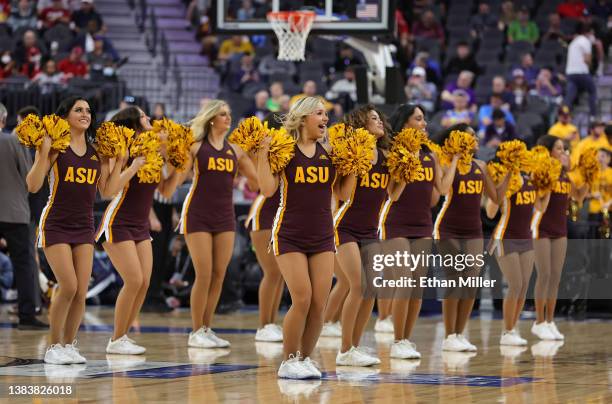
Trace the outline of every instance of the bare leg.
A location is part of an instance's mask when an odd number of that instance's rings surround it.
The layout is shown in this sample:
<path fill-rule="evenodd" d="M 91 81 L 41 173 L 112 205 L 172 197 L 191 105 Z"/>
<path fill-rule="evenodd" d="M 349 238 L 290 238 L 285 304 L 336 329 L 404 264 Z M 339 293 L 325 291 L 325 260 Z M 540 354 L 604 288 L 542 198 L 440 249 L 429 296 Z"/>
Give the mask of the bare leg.
<path fill-rule="evenodd" d="M 548 294 L 548 285 L 550 284 L 551 270 L 551 239 L 534 239 L 535 263 L 537 274 L 535 289 L 536 321 L 537 324 L 544 322 L 546 319 L 545 313 Z"/>
<path fill-rule="evenodd" d="M 268 250 L 268 246 L 271 236 L 271 230 L 263 230 L 251 232 L 251 238 L 257 258 L 263 273 L 263 277 L 260 283 L 258 292 L 259 304 L 259 318 L 261 327 L 274 322 L 278 310 L 279 300 L 279 283 L 282 288 L 282 277 L 274 254 Z M 281 294 L 283 289 L 280 289 Z"/>
<path fill-rule="evenodd" d="M 185 239 L 195 270 L 195 278 L 190 297 L 190 305 L 192 321 L 192 328 L 195 332 L 204 325 L 204 314 L 207 303 L 212 273 L 212 235 L 209 233 L 199 232 L 185 235 Z"/>
<path fill-rule="evenodd" d="M 562 238 L 551 240 L 551 275 L 549 281 L 548 290 L 546 320 L 548 322 L 554 321 L 555 310 L 560 280 L 566 256 L 567 244 L 567 238 Z"/>
<path fill-rule="evenodd" d="M 349 290 L 348 295 L 343 306 L 341 319 L 342 331 L 342 339 L 341 352 L 347 352 L 353 345 L 353 337 L 356 327 L 356 323 L 362 301 L 361 280 L 361 260 L 359 246 L 354 242 L 350 242 L 338 246 L 337 259 L 340 264 L 340 269 L 344 272 L 349 284 Z"/>
<path fill-rule="evenodd" d="M 336 282 L 332 289 L 325 309 L 324 318 L 325 322 L 335 322 L 340 321 L 341 314 L 343 305 L 349 290 L 349 283 L 346 277 L 340 268 L 337 258 L 334 261 L 334 273 L 336 276 Z"/>
<path fill-rule="evenodd" d="M 211 283 L 209 288 L 206 309 L 204 315 L 204 325 L 210 327 L 218 302 L 221 292 L 224 279 L 233 251 L 234 240 L 235 232 L 224 232 L 213 235 L 213 257 Z"/>
<path fill-rule="evenodd" d="M 66 319 L 66 324 L 64 338 L 64 344 L 71 343 L 75 339 L 84 314 L 86 298 L 93 265 L 93 254 L 94 248 L 92 244 L 81 244 L 72 248 L 72 254 L 77 280 L 77 291 L 73 300 Z"/>
<path fill-rule="evenodd" d="M 74 267 L 71 248 L 68 244 L 56 244 L 44 249 L 45 256 L 58 282 L 58 289 L 53 296 L 49 311 L 49 319 L 50 331 L 49 340 L 50 344 L 63 343 L 63 339 L 67 316 L 73 300 L 77 292 L 77 279 L 76 272 Z"/>

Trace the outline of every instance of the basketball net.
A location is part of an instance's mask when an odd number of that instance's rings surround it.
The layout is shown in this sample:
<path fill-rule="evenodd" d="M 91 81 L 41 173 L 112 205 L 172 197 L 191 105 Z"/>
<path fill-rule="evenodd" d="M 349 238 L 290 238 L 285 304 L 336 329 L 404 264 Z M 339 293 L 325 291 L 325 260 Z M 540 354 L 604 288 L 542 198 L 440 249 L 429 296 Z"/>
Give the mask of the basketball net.
<path fill-rule="evenodd" d="M 305 61 L 305 51 L 306 41 L 315 17 L 315 13 L 311 11 L 282 11 L 280 12 L 271 12 L 267 14 L 267 18 L 271 25 L 278 39 L 279 45 L 279 53 L 277 59 L 289 61 Z"/>

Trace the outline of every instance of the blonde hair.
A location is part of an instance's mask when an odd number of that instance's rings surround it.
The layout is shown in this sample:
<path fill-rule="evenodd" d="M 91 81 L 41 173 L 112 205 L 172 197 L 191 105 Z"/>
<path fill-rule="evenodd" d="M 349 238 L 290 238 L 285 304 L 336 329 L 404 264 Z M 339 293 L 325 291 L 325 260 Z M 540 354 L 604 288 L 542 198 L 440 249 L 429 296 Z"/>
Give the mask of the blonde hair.
<path fill-rule="evenodd" d="M 300 99 L 292 105 L 289 111 L 282 119 L 283 125 L 289 134 L 293 136 L 297 140 L 299 139 L 301 126 L 305 117 L 312 114 L 316 111 L 320 104 L 324 104 L 323 99 L 318 96 L 308 96 Z"/>
<path fill-rule="evenodd" d="M 211 130 L 211 121 L 218 115 L 221 108 L 228 105 L 225 101 L 216 99 L 210 101 L 204 106 L 201 109 L 198 113 L 189 123 L 190 126 L 194 134 L 195 141 L 201 141 L 208 136 Z"/>

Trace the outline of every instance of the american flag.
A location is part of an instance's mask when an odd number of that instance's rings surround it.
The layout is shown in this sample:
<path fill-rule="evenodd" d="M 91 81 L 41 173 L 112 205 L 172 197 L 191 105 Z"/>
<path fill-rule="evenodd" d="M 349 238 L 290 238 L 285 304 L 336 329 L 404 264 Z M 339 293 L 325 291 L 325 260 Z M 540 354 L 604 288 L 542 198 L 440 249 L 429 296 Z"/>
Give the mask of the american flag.
<path fill-rule="evenodd" d="M 359 4 L 357 7 L 357 12 L 356 14 L 357 18 L 377 18 L 378 16 L 378 8 L 379 10 L 378 4 L 374 4 L 370 3 L 371 4 Z"/>

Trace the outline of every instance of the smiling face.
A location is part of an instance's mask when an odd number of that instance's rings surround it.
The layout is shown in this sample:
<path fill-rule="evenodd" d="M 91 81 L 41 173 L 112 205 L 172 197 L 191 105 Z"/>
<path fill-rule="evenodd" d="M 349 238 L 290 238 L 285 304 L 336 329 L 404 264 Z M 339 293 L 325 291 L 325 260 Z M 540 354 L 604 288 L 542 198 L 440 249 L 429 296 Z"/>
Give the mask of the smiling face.
<path fill-rule="evenodd" d="M 412 128 L 425 131 L 427 124 L 423 111 L 419 108 L 415 108 L 413 113 L 404 124 L 403 128 Z"/>
<path fill-rule="evenodd" d="M 375 110 L 368 111 L 368 115 L 365 129 L 366 129 L 378 139 L 384 135 L 384 126 L 382 121 L 379 115 Z"/>
<path fill-rule="evenodd" d="M 563 142 L 561 139 L 558 139 L 554 144 L 552 149 L 550 153 L 552 157 L 561 160 L 561 157 L 565 154 L 565 150 Z"/>
<path fill-rule="evenodd" d="M 329 120 L 328 116 L 323 104 L 319 103 L 313 113 L 304 117 L 303 122 L 303 129 L 302 133 L 306 136 L 307 139 L 316 140 L 321 139 L 325 134 L 327 128 L 327 124 Z"/>
<path fill-rule="evenodd" d="M 211 121 L 212 128 L 223 131 L 224 132 L 228 131 L 231 125 L 231 112 L 228 105 L 223 105 L 219 110 L 218 114 L 214 117 Z"/>
<path fill-rule="evenodd" d="M 72 107 L 66 119 L 71 127 L 80 131 L 86 131 L 89 127 L 91 123 L 91 110 L 88 103 L 83 100 L 78 100 Z"/>
<path fill-rule="evenodd" d="M 144 131 L 148 131 L 153 129 L 153 128 L 150 121 L 150 117 L 146 115 L 146 113 L 139 108 L 138 109 L 140 116 L 140 123 Z"/>

